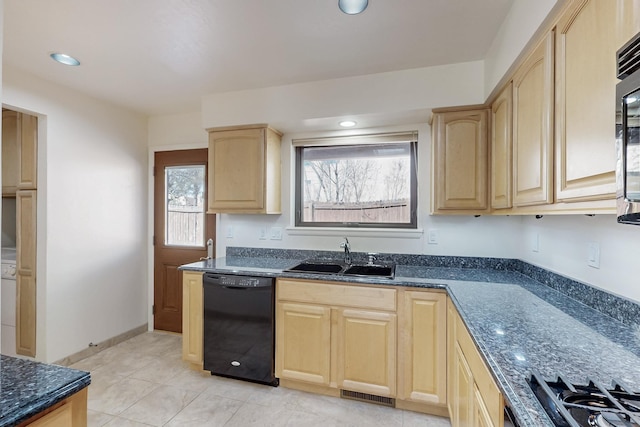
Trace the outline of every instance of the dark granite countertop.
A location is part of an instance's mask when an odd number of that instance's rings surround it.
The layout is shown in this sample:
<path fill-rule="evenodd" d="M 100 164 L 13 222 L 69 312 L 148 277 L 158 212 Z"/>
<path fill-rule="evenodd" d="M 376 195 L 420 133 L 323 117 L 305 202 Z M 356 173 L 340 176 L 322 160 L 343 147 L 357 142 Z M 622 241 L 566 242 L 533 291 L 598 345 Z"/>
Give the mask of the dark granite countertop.
<path fill-rule="evenodd" d="M 588 378 L 609 386 L 613 379 L 620 380 L 634 391 L 640 391 L 640 327 L 633 320 L 640 321 L 635 315 L 639 307 L 635 303 L 515 260 L 497 261 L 489 258 L 486 264 L 489 268 L 482 268 L 483 263 L 450 257 L 445 262 L 423 261 L 416 259 L 419 265 L 397 265 L 395 279 L 365 279 L 331 275 L 282 273 L 282 270 L 295 265 L 300 259 L 277 257 L 253 258 L 240 256 L 208 260 L 182 266 L 183 270 L 299 278 L 403 286 L 446 289 L 472 336 L 520 425 L 534 427 L 553 426 L 525 380 L 534 370 L 549 380 L 560 374 L 573 383 L 585 384 Z M 460 269 L 454 265 L 472 266 Z M 584 299 L 584 303 L 577 300 L 580 296 Z"/>
<path fill-rule="evenodd" d="M 0 355 L 0 427 L 14 426 L 40 412 L 63 400 L 86 387 L 90 384 L 90 373 L 54 365 L 50 365 L 12 357 Z"/>

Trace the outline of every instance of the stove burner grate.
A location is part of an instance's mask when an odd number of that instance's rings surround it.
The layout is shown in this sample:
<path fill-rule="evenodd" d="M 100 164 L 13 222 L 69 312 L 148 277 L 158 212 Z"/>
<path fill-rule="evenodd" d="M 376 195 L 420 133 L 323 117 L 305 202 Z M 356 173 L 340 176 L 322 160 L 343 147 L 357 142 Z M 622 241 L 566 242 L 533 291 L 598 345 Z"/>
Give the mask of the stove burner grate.
<path fill-rule="evenodd" d="M 534 372 L 527 381 L 552 421 L 557 427 L 640 427 L 640 395 L 629 391 L 628 387 L 622 387 L 620 382 L 613 382 L 613 389 L 607 389 L 594 381 L 588 380 L 588 385 L 572 385 L 559 376 L 556 381 L 545 381 L 539 373 Z"/>

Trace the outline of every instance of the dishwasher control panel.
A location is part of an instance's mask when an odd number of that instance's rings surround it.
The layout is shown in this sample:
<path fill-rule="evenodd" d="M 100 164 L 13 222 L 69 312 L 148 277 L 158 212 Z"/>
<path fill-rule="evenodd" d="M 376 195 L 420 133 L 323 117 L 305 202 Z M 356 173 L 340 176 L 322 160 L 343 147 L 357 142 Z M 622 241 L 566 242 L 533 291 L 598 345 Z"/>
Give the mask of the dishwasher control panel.
<path fill-rule="evenodd" d="M 208 282 L 222 286 L 251 288 L 266 287 L 272 286 L 274 278 L 233 275 L 223 275 L 207 274 L 205 277 L 205 282 Z"/>

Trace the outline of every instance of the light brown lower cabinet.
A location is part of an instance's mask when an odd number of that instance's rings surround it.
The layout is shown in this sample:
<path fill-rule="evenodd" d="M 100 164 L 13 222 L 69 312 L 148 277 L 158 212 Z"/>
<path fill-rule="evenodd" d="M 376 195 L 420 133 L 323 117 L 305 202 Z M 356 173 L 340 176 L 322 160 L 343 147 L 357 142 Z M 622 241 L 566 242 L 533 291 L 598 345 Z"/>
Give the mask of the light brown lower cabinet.
<path fill-rule="evenodd" d="M 451 377 L 448 381 L 449 385 L 449 408 L 452 427 L 504 427 L 504 400 L 502 395 L 480 355 L 470 335 L 452 303 L 448 301 L 448 336 L 450 340 L 448 347 L 454 349 L 449 359 L 449 372 Z"/>
<path fill-rule="evenodd" d="M 182 359 L 192 363 L 194 368 L 202 369 L 203 359 L 203 330 L 204 326 L 203 289 L 203 272 L 183 271 L 183 302 L 182 335 Z"/>
<path fill-rule="evenodd" d="M 446 416 L 446 293 L 430 290 L 420 291 L 403 288 L 288 279 L 278 279 L 276 287 L 276 376 L 280 378 L 282 386 L 336 396 L 342 391 L 361 393 L 374 400 L 378 397 L 394 399 L 396 407 Z"/>
<path fill-rule="evenodd" d="M 392 313 L 355 309 L 338 309 L 338 355 L 337 359 L 338 375 L 338 388 L 346 390 L 357 391 L 374 395 L 388 397 L 395 397 L 396 391 L 396 314 Z"/>
<path fill-rule="evenodd" d="M 32 417 L 24 422 L 18 425 L 18 427 L 87 427 L 87 399 L 88 387 L 72 395 L 45 411 Z"/>
<path fill-rule="evenodd" d="M 331 309 L 325 306 L 310 304 L 299 304 L 278 302 L 276 309 L 276 355 L 276 377 L 302 381 L 307 383 L 328 386 L 330 382 L 330 364 L 331 354 L 330 349 Z"/>

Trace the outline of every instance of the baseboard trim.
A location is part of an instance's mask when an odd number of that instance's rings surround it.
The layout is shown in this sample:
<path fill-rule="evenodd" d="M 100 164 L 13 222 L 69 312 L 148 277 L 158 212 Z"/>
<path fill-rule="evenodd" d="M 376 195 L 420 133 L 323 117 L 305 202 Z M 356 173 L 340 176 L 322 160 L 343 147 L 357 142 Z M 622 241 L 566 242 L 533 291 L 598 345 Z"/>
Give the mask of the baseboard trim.
<path fill-rule="evenodd" d="M 123 333 L 103 341 L 85 349 L 70 355 L 52 363 L 54 364 L 64 366 L 69 366 L 95 354 L 105 349 L 116 345 L 122 342 L 148 331 L 148 324 L 144 324 Z"/>

